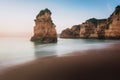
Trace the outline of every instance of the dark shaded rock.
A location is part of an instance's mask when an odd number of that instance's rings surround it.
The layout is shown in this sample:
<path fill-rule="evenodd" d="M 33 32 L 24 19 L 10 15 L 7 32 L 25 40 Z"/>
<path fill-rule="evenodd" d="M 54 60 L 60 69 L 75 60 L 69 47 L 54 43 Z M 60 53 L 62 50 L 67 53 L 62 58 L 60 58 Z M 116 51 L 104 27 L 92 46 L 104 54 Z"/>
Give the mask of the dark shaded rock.
<path fill-rule="evenodd" d="M 71 29 L 68 28 L 62 31 L 62 33 L 60 35 L 61 38 L 79 38 L 80 26 L 81 25 L 75 25 L 71 27 Z"/>

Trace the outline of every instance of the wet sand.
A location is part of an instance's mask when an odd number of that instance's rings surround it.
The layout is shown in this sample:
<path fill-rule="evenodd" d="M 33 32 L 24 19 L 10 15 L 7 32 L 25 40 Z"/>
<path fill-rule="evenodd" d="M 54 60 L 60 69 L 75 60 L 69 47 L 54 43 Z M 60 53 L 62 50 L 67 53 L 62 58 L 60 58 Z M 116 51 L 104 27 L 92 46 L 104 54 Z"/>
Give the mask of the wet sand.
<path fill-rule="evenodd" d="M 104 49 L 90 50 L 89 50 L 82 52 L 75 52 L 70 54 L 72 55 L 69 55 L 61 57 L 57 57 L 53 56 L 54 57 L 49 57 L 41 59 L 39 59 L 19 65 L 9 68 L 1 72 L 0 76 L 0 80 L 120 80 L 120 44 L 116 44 Z M 81 53 L 86 54 L 84 55 L 80 55 Z"/>

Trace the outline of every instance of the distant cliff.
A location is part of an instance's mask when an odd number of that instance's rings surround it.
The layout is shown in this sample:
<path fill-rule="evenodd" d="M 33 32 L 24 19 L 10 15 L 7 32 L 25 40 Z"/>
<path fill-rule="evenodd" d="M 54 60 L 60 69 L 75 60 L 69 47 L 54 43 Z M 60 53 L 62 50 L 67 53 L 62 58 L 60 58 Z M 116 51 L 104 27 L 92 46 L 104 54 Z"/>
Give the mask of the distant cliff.
<path fill-rule="evenodd" d="M 62 33 L 60 35 L 61 38 L 91 38 L 106 39 L 120 39 L 120 6 L 117 6 L 115 9 L 115 10 L 109 18 L 105 19 L 98 19 L 94 18 L 87 20 L 85 20 L 87 21 L 77 26 L 74 26 L 70 29 L 68 28 L 62 31 Z M 72 29 L 75 28 L 74 30 Z"/>
<path fill-rule="evenodd" d="M 71 29 L 69 28 L 66 29 L 62 31 L 62 33 L 60 35 L 61 38 L 79 38 L 80 26 L 81 25 L 74 25 L 74 27 L 73 25 Z"/>
<path fill-rule="evenodd" d="M 52 14 L 50 10 L 48 9 L 44 9 L 46 10 L 41 10 L 39 14 L 36 16 L 35 23 L 34 31 L 34 35 L 31 39 L 31 41 L 33 41 L 43 43 L 56 43 L 57 41 L 57 33 L 55 27 L 56 27 L 54 23 L 52 22 L 51 15 Z"/>

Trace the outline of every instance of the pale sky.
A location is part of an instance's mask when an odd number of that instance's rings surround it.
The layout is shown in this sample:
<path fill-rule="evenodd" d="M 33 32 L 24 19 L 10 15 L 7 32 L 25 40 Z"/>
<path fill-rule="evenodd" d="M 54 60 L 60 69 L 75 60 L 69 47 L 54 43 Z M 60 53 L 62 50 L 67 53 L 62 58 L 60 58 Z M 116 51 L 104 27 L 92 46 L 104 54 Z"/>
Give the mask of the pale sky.
<path fill-rule="evenodd" d="M 8 36 L 12 35 L 15 36 L 32 36 L 33 34 L 34 20 L 36 16 L 39 12 L 42 8 L 43 9 L 47 8 L 51 10 L 52 14 L 52 19 L 53 21 L 56 25 L 57 32 L 59 33 L 64 29 L 68 27 L 72 27 L 74 25 L 80 24 L 86 20 L 90 18 L 99 18 L 97 19 L 105 18 L 109 17 L 112 12 L 113 12 L 115 7 L 118 5 L 120 5 L 120 0 L 0 0 L 0 36 Z"/>

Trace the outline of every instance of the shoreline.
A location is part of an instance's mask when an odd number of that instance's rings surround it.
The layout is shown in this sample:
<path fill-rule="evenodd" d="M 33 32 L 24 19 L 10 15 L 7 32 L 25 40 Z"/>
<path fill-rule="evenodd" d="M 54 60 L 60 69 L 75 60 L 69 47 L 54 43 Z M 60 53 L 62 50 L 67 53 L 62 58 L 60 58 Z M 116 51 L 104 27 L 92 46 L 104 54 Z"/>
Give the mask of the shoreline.
<path fill-rule="evenodd" d="M 69 55 L 64 56 L 60 57 L 53 56 L 44 58 L 38 59 L 22 64 L 3 70 L 1 74 L 0 75 L 0 80 L 81 80 L 79 79 L 84 80 L 92 79 L 96 80 L 100 79 L 101 80 L 105 79 L 106 80 L 116 80 L 120 79 L 119 74 L 115 72 L 120 72 L 120 44 L 116 44 L 104 49 L 96 49 L 88 50 L 81 52 L 74 52 Z M 81 55 L 79 54 L 83 53 L 86 55 Z"/>

